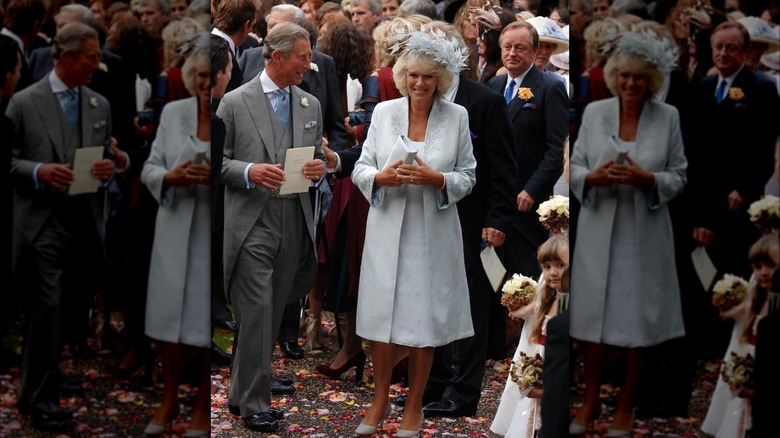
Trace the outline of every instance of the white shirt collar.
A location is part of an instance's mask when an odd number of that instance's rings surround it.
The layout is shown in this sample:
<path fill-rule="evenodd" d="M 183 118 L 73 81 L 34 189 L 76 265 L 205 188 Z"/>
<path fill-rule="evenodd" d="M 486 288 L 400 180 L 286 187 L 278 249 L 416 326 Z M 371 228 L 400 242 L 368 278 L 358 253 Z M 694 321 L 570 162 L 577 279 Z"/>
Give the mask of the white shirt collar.
<path fill-rule="evenodd" d="M 453 79 L 452 83 L 446 92 L 443 97 L 446 100 L 453 103 L 457 93 L 460 80 L 459 74 L 453 75 Z"/>
<path fill-rule="evenodd" d="M 228 42 L 230 49 L 234 56 L 235 58 L 236 54 L 236 47 L 234 41 L 226 34 L 220 30 L 216 28 L 213 28 L 211 32 L 214 35 L 220 36 Z"/>
<path fill-rule="evenodd" d="M 511 74 L 507 74 L 507 83 L 506 83 L 504 91 L 506 92 L 510 82 L 514 80 L 518 88 L 522 83 L 527 74 L 530 70 L 531 68 L 535 68 L 535 65 L 532 63 L 530 67 L 525 71 L 518 76 L 514 78 L 511 77 Z"/>
<path fill-rule="evenodd" d="M 2 28 L 1 30 L 0 28 L 0 34 L 6 35 L 7 36 L 14 40 L 19 47 L 23 54 L 25 49 L 24 44 L 20 37 L 18 35 L 6 28 Z"/>
<path fill-rule="evenodd" d="M 725 78 L 723 77 L 719 74 L 719 79 L 716 88 L 719 87 L 721 82 L 725 80 L 728 89 L 729 88 L 730 88 L 734 81 L 736 77 L 741 71 L 744 67 L 745 69 L 745 64 L 742 64 L 738 70 L 736 72 L 729 76 Z"/>
<path fill-rule="evenodd" d="M 260 75 L 260 79 L 263 89 L 264 93 L 270 93 L 274 92 L 280 88 L 273 81 L 268 75 L 266 70 L 263 70 Z M 287 88 L 288 93 L 290 88 Z"/>
<path fill-rule="evenodd" d="M 58 76 L 55 70 L 52 70 L 49 76 L 49 81 L 52 88 L 53 93 L 56 94 L 70 89 Z"/>

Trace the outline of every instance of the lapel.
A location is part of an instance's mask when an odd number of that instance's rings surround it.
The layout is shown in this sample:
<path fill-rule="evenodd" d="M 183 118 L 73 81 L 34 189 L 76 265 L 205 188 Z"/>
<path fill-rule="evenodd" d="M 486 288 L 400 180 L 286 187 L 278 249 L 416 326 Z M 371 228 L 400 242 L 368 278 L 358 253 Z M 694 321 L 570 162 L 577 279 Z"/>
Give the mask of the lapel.
<path fill-rule="evenodd" d="M 245 87 L 242 92 L 242 97 L 247 107 L 248 112 L 253 121 L 266 149 L 268 157 L 276 157 L 272 128 L 271 117 L 277 116 L 268 112 L 269 103 L 268 105 L 260 80 L 260 76 L 258 75 L 249 82 L 249 86 Z"/>
<path fill-rule="evenodd" d="M 534 66 L 532 66 L 517 89 L 515 95 L 509 104 L 508 115 L 510 121 L 514 122 L 514 120 L 521 112 L 523 106 L 527 103 L 532 103 L 536 99 L 536 95 L 527 101 L 525 101 L 517 97 L 517 93 L 520 88 L 529 88 L 532 92 L 536 91 L 535 94 L 539 93 L 539 86 L 542 81 L 542 73 Z"/>
<path fill-rule="evenodd" d="M 722 106 L 734 107 L 739 101 L 731 98 L 731 90 L 737 88 L 742 89 L 743 93 L 745 92 L 745 86 L 751 83 L 753 73 L 749 70 L 747 66 L 743 66 L 742 70 L 738 73 L 728 90 L 725 97 L 721 103 Z"/>
<path fill-rule="evenodd" d="M 469 109 L 470 96 L 469 95 L 470 84 L 467 84 L 468 79 L 463 75 L 461 74 L 459 79 L 459 83 L 457 92 L 455 97 L 454 102 L 464 107 L 464 108 Z"/>
<path fill-rule="evenodd" d="M 93 146 L 92 141 L 92 129 L 93 119 L 92 114 L 95 109 L 90 107 L 89 104 L 90 94 L 86 91 L 84 86 L 79 86 L 80 104 L 80 115 L 81 143 L 79 147 L 85 147 Z"/>
<path fill-rule="evenodd" d="M 43 121 L 44 128 L 48 134 L 57 156 L 63 161 L 65 157 L 64 151 L 65 149 L 65 128 L 62 124 L 57 122 L 63 120 L 63 114 L 58 100 L 52 91 L 47 75 L 31 87 L 33 87 L 31 97 Z"/>

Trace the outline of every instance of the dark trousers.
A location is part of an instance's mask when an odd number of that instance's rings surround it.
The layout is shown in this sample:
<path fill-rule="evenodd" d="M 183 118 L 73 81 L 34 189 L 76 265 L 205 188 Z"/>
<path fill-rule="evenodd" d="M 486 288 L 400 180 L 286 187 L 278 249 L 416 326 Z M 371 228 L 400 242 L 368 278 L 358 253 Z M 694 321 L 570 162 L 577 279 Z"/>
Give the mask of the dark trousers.
<path fill-rule="evenodd" d="M 59 409 L 60 360 L 63 344 L 62 334 L 63 328 L 62 313 L 65 308 L 80 308 L 84 296 L 95 293 L 96 277 L 101 270 L 102 250 L 86 195 L 66 200 L 51 214 L 34 240 L 21 257 L 19 269 L 23 269 L 23 289 L 26 293 L 25 311 L 26 315 L 18 400 L 18 408 L 23 413 L 34 411 L 51 412 Z"/>
<path fill-rule="evenodd" d="M 493 297 L 492 288 L 480 263 L 472 263 L 467 273 L 472 320 L 475 336 L 453 342 L 445 346 L 437 347 L 434 352 L 434 359 L 426 389 L 428 396 L 453 401 L 468 408 L 476 408 L 480 398 L 482 382 L 485 370 L 485 362 L 488 345 L 488 326 L 491 297 Z"/>
<path fill-rule="evenodd" d="M 542 427 L 539 432 L 539 438 L 554 438 L 568 436 L 569 412 L 570 362 L 569 312 L 567 310 L 549 321 L 547 325 L 547 334 L 545 346 L 545 355 L 543 367 L 544 381 L 544 389 L 541 402 Z"/>

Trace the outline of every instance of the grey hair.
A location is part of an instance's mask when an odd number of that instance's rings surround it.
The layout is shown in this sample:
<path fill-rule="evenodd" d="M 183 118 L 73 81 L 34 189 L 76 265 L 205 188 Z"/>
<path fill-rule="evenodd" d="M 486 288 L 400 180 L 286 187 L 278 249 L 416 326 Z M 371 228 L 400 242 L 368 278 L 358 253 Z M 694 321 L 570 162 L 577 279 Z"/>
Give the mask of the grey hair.
<path fill-rule="evenodd" d="M 406 0 L 400 5 L 399 10 L 401 12 L 405 15 L 411 15 L 416 14 L 426 16 L 434 20 L 438 19 L 438 14 L 435 3 L 431 0 Z"/>
<path fill-rule="evenodd" d="M 82 51 L 85 41 L 90 38 L 99 40 L 97 31 L 86 24 L 79 22 L 73 22 L 64 26 L 59 30 L 54 38 L 54 42 L 52 46 L 52 55 L 55 60 L 59 60 L 63 52 L 78 53 Z"/>
<path fill-rule="evenodd" d="M 297 6 L 289 4 L 279 4 L 272 7 L 269 12 L 265 17 L 265 21 L 268 22 L 271 15 L 274 11 L 286 11 L 284 12 L 294 11 L 295 13 L 294 18 L 298 18 L 305 19 L 305 15 L 302 9 Z"/>
<path fill-rule="evenodd" d="M 194 13 L 207 15 L 210 14 L 210 4 L 208 0 L 192 0 L 189 6 L 189 11 Z"/>
<path fill-rule="evenodd" d="M 94 18 L 94 15 L 90 8 L 84 5 L 75 3 L 71 4 L 64 5 L 60 7 L 59 11 L 55 16 L 55 23 L 63 13 L 79 14 L 80 16 L 78 21 L 82 21 L 87 18 Z"/>
<path fill-rule="evenodd" d="M 581 10 L 586 13 L 591 12 L 593 12 L 593 4 L 592 0 L 579 0 L 579 5 Z"/>
<path fill-rule="evenodd" d="M 382 5 L 380 0 L 351 0 L 350 6 L 353 7 L 366 3 L 367 7 L 374 14 L 381 14 L 382 10 Z"/>
<path fill-rule="evenodd" d="M 263 56 L 266 60 L 270 60 L 274 51 L 279 50 L 283 55 L 288 55 L 293 52 L 297 40 L 302 38 L 309 42 L 309 33 L 303 28 L 293 23 L 285 22 L 277 25 L 269 31 L 264 43 Z"/>
<path fill-rule="evenodd" d="M 150 6 L 151 2 L 155 2 L 160 12 L 164 14 L 171 13 L 172 9 L 171 0 L 140 0 L 140 6 Z"/>

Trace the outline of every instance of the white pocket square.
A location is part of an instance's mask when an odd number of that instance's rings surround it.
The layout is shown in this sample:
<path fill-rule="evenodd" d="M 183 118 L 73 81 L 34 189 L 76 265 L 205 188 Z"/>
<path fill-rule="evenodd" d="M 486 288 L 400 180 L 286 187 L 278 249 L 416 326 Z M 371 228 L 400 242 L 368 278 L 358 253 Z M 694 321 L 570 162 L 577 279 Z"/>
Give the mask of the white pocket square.
<path fill-rule="evenodd" d="M 99 121 L 93 125 L 93 129 L 96 130 L 103 128 L 106 124 L 107 123 L 103 120 L 101 120 Z"/>
<path fill-rule="evenodd" d="M 309 122 L 305 124 L 304 128 L 306 129 L 310 129 L 316 126 L 317 126 L 317 121 L 309 121 Z"/>

